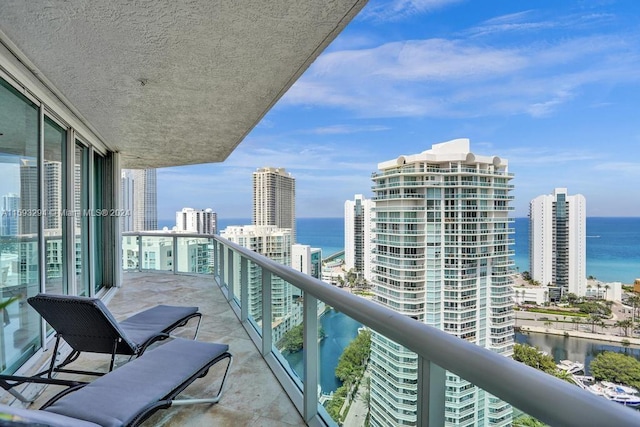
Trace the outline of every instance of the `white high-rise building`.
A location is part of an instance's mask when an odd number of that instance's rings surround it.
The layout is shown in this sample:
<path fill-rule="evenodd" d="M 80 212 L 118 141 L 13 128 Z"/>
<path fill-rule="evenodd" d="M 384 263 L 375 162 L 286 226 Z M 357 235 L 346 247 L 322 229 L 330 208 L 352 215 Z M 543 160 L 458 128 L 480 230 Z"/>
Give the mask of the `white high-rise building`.
<path fill-rule="evenodd" d="M 378 164 L 379 172 L 372 176 L 375 203 L 374 228 L 373 288 L 376 300 L 379 304 L 475 344 L 507 356 L 511 355 L 513 346 L 512 255 L 510 234 L 515 231 L 508 225 L 514 221 L 508 217 L 512 175 L 508 171 L 508 161 L 499 157 L 478 155 L 471 152 L 468 138 L 433 145 L 431 149 L 418 154 L 403 156 Z M 372 336 L 371 357 L 371 426 L 397 426 L 416 425 L 417 369 L 416 355 L 374 332 Z M 506 426 L 512 423 L 512 407 L 452 373 L 446 372 L 446 426 Z"/>
<path fill-rule="evenodd" d="M 272 225 L 265 226 L 245 225 L 243 226 L 229 226 L 221 231 L 221 237 L 265 256 L 284 265 L 291 266 L 291 258 L 292 238 L 290 229 L 282 229 Z M 280 277 L 272 276 L 272 317 L 271 321 L 274 342 L 279 341 L 283 334 L 297 324 L 292 315 L 293 311 L 294 296 L 292 286 Z M 262 310 L 262 289 L 261 268 L 254 264 L 249 267 L 248 281 L 249 285 L 249 315 L 259 323 L 263 321 Z M 235 277 L 240 277 L 240 266 L 239 261 L 236 257 Z"/>
<path fill-rule="evenodd" d="M 364 198 L 362 194 L 356 194 L 353 200 L 346 200 L 344 210 L 344 225 L 345 269 L 348 271 L 352 269 L 360 275 L 370 282 L 372 277 L 371 264 L 372 250 L 372 235 L 371 231 L 372 227 L 372 216 L 374 204 L 372 200 Z"/>
<path fill-rule="evenodd" d="M 217 234 L 217 213 L 210 208 L 204 209 L 195 209 L 187 207 L 176 213 L 176 230 L 178 231 L 202 234 Z"/>
<path fill-rule="evenodd" d="M 580 195 L 569 196 L 566 188 L 555 188 L 552 194 L 538 196 L 530 202 L 530 248 L 529 252 L 530 260 L 530 274 L 533 280 L 538 281 L 541 285 L 549 287 L 548 295 L 549 299 L 557 300 L 565 293 L 569 292 L 581 296 L 585 296 L 587 291 L 586 266 L 586 201 L 584 196 Z"/>
<path fill-rule="evenodd" d="M 296 243 L 295 222 L 296 218 L 295 213 L 295 179 L 283 168 L 264 167 L 259 169 L 253 173 L 253 225 L 273 225 L 285 229 L 291 229 L 292 235 L 292 243 Z"/>
<path fill-rule="evenodd" d="M 291 267 L 296 270 L 321 280 L 322 262 L 322 252 L 320 248 L 313 248 L 309 245 L 299 244 L 294 244 L 292 247 L 292 260 Z"/>
<path fill-rule="evenodd" d="M 135 231 L 158 230 L 157 207 L 157 177 L 155 169 L 123 169 L 121 182 L 122 198 L 122 204 L 123 210 L 131 214 L 130 216 L 123 216 L 122 225 L 122 231 Z"/>

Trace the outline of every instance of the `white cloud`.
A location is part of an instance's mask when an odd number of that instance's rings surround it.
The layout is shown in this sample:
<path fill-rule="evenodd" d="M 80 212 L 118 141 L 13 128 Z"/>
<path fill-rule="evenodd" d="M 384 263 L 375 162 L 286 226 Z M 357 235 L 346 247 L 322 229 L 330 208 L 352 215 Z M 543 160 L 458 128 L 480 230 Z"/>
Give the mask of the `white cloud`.
<path fill-rule="evenodd" d="M 321 56 L 308 71 L 289 91 L 282 99 L 281 105 L 295 105 L 336 107 L 353 112 L 358 117 L 472 117 L 496 115 L 528 114 L 535 117 L 548 115 L 576 97 L 584 86 L 598 83 L 611 85 L 637 82 L 640 75 L 640 53 L 634 38 L 592 36 L 577 38 L 567 38 L 551 43 L 535 42 L 515 48 L 494 47 L 468 40 L 429 39 L 387 43 L 373 48 L 332 52 Z"/>
<path fill-rule="evenodd" d="M 461 0 L 380 0 L 378 1 L 371 1 L 360 13 L 358 19 L 377 21 L 398 21 L 414 15 L 429 13 L 447 6 L 460 2 Z"/>
<path fill-rule="evenodd" d="M 630 175 L 635 177 L 640 176 L 640 163 L 636 162 L 606 162 L 597 165 L 594 169 L 600 171 L 619 173 Z"/>
<path fill-rule="evenodd" d="M 373 132 L 386 131 L 392 129 L 388 126 L 374 125 L 363 126 L 351 125 L 334 125 L 316 128 L 307 132 L 320 135 L 333 134 L 350 134 L 364 132 Z"/>

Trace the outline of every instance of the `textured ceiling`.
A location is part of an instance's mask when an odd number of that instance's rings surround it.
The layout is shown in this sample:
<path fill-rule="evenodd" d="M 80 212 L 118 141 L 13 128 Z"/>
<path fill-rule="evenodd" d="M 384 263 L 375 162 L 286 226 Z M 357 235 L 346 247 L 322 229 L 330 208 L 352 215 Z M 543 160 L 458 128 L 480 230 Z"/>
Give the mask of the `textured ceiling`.
<path fill-rule="evenodd" d="M 36 68 L 35 72 L 95 130 L 108 148 L 122 153 L 123 167 L 158 167 L 222 161 L 232 152 L 245 136 L 364 5 L 367 1 L 349 0 L 319 1 L 315 0 L 231 1 L 194 0 L 186 1 L 164 0 L 128 1 L 64 0 L 34 1 L 0 0 L 0 30 Z"/>

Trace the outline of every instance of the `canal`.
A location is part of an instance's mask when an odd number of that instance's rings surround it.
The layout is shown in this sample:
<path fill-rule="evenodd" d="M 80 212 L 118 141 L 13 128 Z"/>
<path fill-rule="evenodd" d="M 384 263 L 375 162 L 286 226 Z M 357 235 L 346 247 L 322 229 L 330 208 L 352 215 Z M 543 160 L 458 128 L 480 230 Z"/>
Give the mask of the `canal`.
<path fill-rule="evenodd" d="M 516 333 L 515 340 L 518 343 L 531 345 L 553 356 L 556 361 L 565 360 L 577 361 L 585 365 L 586 375 L 589 375 L 589 363 L 599 354 L 606 351 L 621 353 L 634 357 L 640 361 L 640 348 L 626 347 L 612 343 L 590 340 L 579 338 L 554 335 L 549 335 L 537 333 Z"/>
<path fill-rule="evenodd" d="M 335 369 L 341 354 L 348 345 L 358 335 L 358 330 L 362 325 L 344 314 L 332 309 L 325 312 L 320 319 L 320 324 L 325 334 L 325 338 L 320 343 L 320 365 L 319 363 L 320 376 L 319 381 L 322 393 L 329 393 L 335 390 L 342 385 L 340 380 L 335 377 Z M 285 354 L 285 358 L 296 373 L 301 379 L 303 376 L 303 352 L 300 351 L 295 353 Z"/>
<path fill-rule="evenodd" d="M 585 365 L 585 375 L 589 375 L 589 363 L 600 353 L 610 351 L 628 355 L 640 360 L 640 348 L 634 347 L 626 347 L 610 343 L 579 338 L 533 333 L 518 333 L 514 336 L 517 343 L 526 344 L 537 347 L 553 356 L 556 361 L 565 360 L 577 361 Z M 340 312 L 330 309 L 321 316 L 320 324 L 326 336 L 320 343 L 320 357 L 319 364 L 320 376 L 319 381 L 322 393 L 329 393 L 336 390 L 341 385 L 341 381 L 335 377 L 335 370 L 340 356 L 345 348 L 357 335 L 361 324 Z M 303 374 L 303 351 L 285 354 L 285 358 L 296 373 L 302 378 Z"/>

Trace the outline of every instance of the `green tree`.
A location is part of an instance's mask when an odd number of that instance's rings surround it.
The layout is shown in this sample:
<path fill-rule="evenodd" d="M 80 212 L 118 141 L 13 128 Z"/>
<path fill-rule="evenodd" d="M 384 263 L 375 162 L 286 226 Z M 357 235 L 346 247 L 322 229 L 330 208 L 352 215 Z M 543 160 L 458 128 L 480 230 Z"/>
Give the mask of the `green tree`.
<path fill-rule="evenodd" d="M 299 351 L 303 348 L 303 340 L 304 324 L 299 325 L 295 326 L 290 330 L 285 333 L 282 338 L 278 343 L 278 347 L 283 349 L 292 353 Z M 320 339 L 324 338 L 325 334 L 324 330 L 320 327 L 318 331 L 318 338 Z"/>
<path fill-rule="evenodd" d="M 365 330 L 359 333 L 357 337 L 345 348 L 339 360 L 335 370 L 335 376 L 348 385 L 354 384 L 363 375 L 366 364 L 370 354 L 371 335 L 370 331 Z"/>
<path fill-rule="evenodd" d="M 614 327 L 619 327 L 621 331 L 624 335 L 625 337 L 629 336 L 629 329 L 633 327 L 633 323 L 631 319 L 625 319 L 623 320 L 619 320 L 614 323 Z"/>
<path fill-rule="evenodd" d="M 628 385 L 636 388 L 640 387 L 640 362 L 633 357 L 618 353 L 612 352 L 604 352 L 599 354 L 591 362 L 589 366 L 590 371 L 596 380 L 603 380 Z"/>
<path fill-rule="evenodd" d="M 547 426 L 546 424 L 532 417 L 527 415 L 523 415 L 514 420 L 512 424 L 513 427 L 543 427 Z"/>
<path fill-rule="evenodd" d="M 589 316 L 586 320 L 587 323 L 591 325 L 592 329 L 591 330 L 592 333 L 595 333 L 595 329 L 596 325 L 600 325 L 602 321 L 602 317 L 598 314 L 593 313 L 589 315 Z"/>
<path fill-rule="evenodd" d="M 582 322 L 582 320 L 580 318 L 576 317 L 572 317 L 572 319 L 571 320 L 574 325 L 574 329 L 577 331 L 579 326 Z"/>
<path fill-rule="evenodd" d="M 575 385 L 575 383 L 572 378 L 572 374 L 565 370 L 556 368 L 555 372 L 552 374 L 556 377 L 570 383 Z"/>
<path fill-rule="evenodd" d="M 515 344 L 514 346 L 513 359 L 526 364 L 527 365 L 553 375 L 557 369 L 554 359 L 549 355 L 541 353 L 538 348 L 523 344 Z"/>
<path fill-rule="evenodd" d="M 632 304 L 632 320 L 635 324 L 636 318 L 636 311 L 637 309 L 640 305 L 640 296 L 633 294 L 628 300 L 630 301 L 628 302 Z"/>
<path fill-rule="evenodd" d="M 348 392 L 348 388 L 343 385 L 336 390 L 333 395 L 332 399 L 326 403 L 325 407 L 327 411 L 332 418 L 335 422 L 341 421 L 340 416 L 340 411 L 343 405 L 346 398 Z"/>
<path fill-rule="evenodd" d="M 568 303 L 572 305 L 576 303 L 579 299 L 579 297 L 574 293 L 567 293 L 566 295 Z"/>

